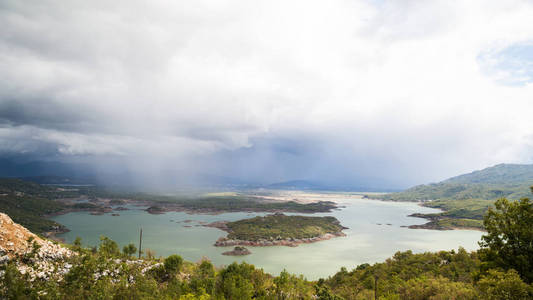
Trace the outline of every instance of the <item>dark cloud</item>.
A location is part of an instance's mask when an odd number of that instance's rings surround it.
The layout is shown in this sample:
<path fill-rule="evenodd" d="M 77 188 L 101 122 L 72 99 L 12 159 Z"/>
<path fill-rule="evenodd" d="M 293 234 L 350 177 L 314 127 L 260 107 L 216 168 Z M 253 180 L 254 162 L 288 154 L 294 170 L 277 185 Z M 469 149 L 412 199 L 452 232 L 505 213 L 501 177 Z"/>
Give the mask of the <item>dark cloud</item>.
<path fill-rule="evenodd" d="M 529 57 L 525 46 L 492 62 L 490 54 L 480 61 L 480 53 L 500 53 L 502 49 L 517 49 L 533 40 L 533 28 L 530 24 L 532 5 L 505 5 L 497 1 L 464 2 L 375 1 L 270 1 L 254 3 L 247 1 L 197 1 L 193 4 L 170 1 L 152 1 L 149 5 L 139 1 L 0 1 L 0 156 L 38 162 L 81 163 L 93 173 L 110 179 L 118 173 L 138 183 L 191 182 L 205 178 L 229 178 L 233 181 L 269 183 L 294 179 L 306 179 L 341 186 L 372 186 L 401 187 L 434 180 L 501 162 L 532 162 L 532 85 L 503 86 L 493 77 Z M 514 68 L 513 77 L 526 71 Z M 481 71 L 491 67 L 491 76 Z"/>
<path fill-rule="evenodd" d="M 26 125 L 49 129 L 82 132 L 92 130 L 83 126 L 90 122 L 90 115 L 78 110 L 74 107 L 60 105 L 46 99 L 27 99 L 11 100 L 5 99 L 0 104 L 0 121 L 3 125 L 16 126 L 22 126 Z M 94 122 L 97 120 L 91 120 Z"/>

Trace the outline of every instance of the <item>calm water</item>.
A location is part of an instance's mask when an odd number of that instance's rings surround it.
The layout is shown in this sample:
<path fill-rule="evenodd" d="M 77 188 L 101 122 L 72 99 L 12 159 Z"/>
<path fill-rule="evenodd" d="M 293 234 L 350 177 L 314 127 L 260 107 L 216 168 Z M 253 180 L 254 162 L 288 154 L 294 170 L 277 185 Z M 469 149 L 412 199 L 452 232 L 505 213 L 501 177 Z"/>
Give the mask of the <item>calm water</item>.
<path fill-rule="evenodd" d="M 105 235 L 118 242 L 121 246 L 130 243 L 138 244 L 139 227 L 143 227 L 143 249 L 148 248 L 154 250 L 157 256 L 165 256 L 176 253 L 191 261 L 197 261 L 206 256 L 216 265 L 227 265 L 234 261 L 246 261 L 273 274 L 277 274 L 285 268 L 291 273 L 302 274 L 309 279 L 331 276 L 343 266 L 349 269 L 363 263 L 381 262 L 392 255 L 397 251 L 410 249 L 417 252 L 457 249 L 460 245 L 469 250 L 477 249 L 482 232 L 465 230 L 441 231 L 401 228 L 402 225 L 424 224 L 426 220 L 406 216 L 415 212 L 437 212 L 433 209 L 421 207 L 414 203 L 397 203 L 349 198 L 338 198 L 346 208 L 334 212 L 314 215 L 333 215 L 345 226 L 350 228 L 344 231 L 347 236 L 311 244 L 304 244 L 297 247 L 249 247 L 253 254 L 243 257 L 224 256 L 220 254 L 233 247 L 213 247 L 213 243 L 226 233 L 217 229 L 200 226 L 200 222 L 210 222 L 222 220 L 231 221 L 265 214 L 249 213 L 229 213 L 217 215 L 192 215 L 180 212 L 172 212 L 161 215 L 151 215 L 142 210 L 133 209 L 119 212 L 120 216 L 103 215 L 95 216 L 85 212 L 77 212 L 54 217 L 54 220 L 68 227 L 71 231 L 61 236 L 68 242 L 72 242 L 77 236 L 81 237 L 85 245 L 98 245 L 100 235 Z"/>

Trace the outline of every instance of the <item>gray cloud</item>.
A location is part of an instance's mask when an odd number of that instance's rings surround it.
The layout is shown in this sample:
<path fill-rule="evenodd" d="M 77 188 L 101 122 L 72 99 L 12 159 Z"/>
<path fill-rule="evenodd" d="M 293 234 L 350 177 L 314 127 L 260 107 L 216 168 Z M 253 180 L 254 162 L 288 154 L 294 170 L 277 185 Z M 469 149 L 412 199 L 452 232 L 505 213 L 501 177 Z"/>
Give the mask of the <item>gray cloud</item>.
<path fill-rule="evenodd" d="M 129 172 L 155 181 L 170 174 L 186 175 L 211 174 L 259 182 L 270 182 L 301 178 L 333 183 L 379 185 L 397 187 L 441 179 L 447 176 L 501 162 L 533 162 L 530 139 L 533 129 L 532 85 L 504 86 L 483 71 L 491 61 L 479 59 L 480 55 L 533 41 L 532 4 L 527 2 L 472 1 L 466 2 L 432 1 L 293 1 L 197 1 L 190 3 L 152 0 L 149 5 L 140 1 L 1 1 L 0 10 L 0 153 L 71 162 L 82 161 L 98 170 Z"/>

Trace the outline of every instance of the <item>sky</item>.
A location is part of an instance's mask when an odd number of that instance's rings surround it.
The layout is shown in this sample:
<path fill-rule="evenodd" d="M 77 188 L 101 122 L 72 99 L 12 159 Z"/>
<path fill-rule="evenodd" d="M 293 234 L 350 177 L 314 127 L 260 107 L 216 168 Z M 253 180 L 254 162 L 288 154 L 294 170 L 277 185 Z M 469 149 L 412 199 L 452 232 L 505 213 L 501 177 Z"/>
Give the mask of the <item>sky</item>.
<path fill-rule="evenodd" d="M 19 163 L 38 162 L 79 165 L 98 174 L 121 174 L 144 182 L 170 178 L 177 183 L 199 178 L 227 178 L 231 181 L 269 183 L 298 179 L 317 181 L 334 185 L 400 188 L 434 181 L 500 163 L 533 163 L 533 1 L 405 1 L 334 1 L 246 1 L 159 1 L 100 1 L 2 0 L 0 8 L 0 159 Z"/>

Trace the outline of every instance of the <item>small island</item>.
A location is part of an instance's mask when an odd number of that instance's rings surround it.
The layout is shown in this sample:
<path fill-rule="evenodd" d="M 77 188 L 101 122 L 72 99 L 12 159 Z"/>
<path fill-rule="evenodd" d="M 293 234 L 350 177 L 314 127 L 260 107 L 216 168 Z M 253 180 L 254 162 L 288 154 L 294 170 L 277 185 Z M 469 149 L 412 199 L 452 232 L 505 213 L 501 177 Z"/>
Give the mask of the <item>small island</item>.
<path fill-rule="evenodd" d="M 232 246 L 277 246 L 281 245 L 294 247 L 300 244 L 316 242 L 346 235 L 341 231 L 345 229 L 335 217 L 328 216 L 324 217 L 292 216 L 288 216 L 281 213 L 274 214 L 231 222 L 215 222 L 204 226 L 214 227 L 228 232 L 227 237 L 223 237 L 217 240 L 214 245 L 223 247 Z"/>
<path fill-rule="evenodd" d="M 160 206 L 159 206 L 154 205 L 149 207 L 144 211 L 146 211 L 151 214 L 163 214 L 165 213 L 165 209 Z"/>
<path fill-rule="evenodd" d="M 222 255 L 233 256 L 242 256 L 251 254 L 251 252 L 246 248 L 241 246 L 237 246 L 231 251 L 227 251 L 222 253 Z"/>

